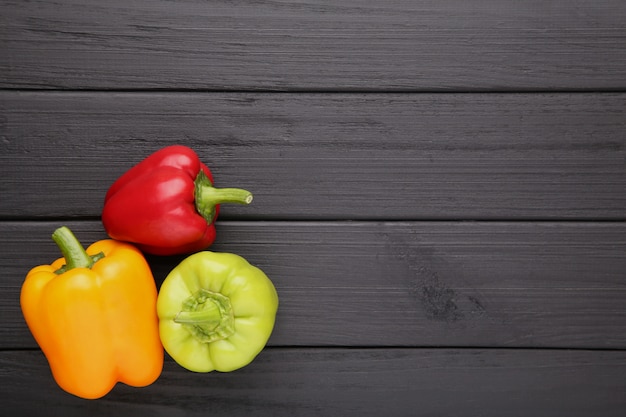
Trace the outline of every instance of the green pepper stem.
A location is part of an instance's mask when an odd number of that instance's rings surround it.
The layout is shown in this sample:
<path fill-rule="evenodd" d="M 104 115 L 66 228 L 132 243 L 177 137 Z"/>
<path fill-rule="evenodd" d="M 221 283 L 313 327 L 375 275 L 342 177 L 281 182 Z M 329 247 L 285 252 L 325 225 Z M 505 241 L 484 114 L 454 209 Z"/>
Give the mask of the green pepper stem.
<path fill-rule="evenodd" d="M 215 188 L 207 176 L 201 169 L 195 180 L 195 203 L 196 209 L 209 224 L 213 223 L 216 212 L 216 206 L 223 203 L 250 204 L 253 199 L 253 194 L 246 190 L 237 188 Z"/>
<path fill-rule="evenodd" d="M 219 307 L 212 302 L 206 302 L 203 310 L 193 311 L 181 311 L 174 317 L 174 322 L 182 324 L 204 325 L 208 328 L 215 328 L 221 322 L 221 315 Z"/>
<path fill-rule="evenodd" d="M 58 273 L 62 273 L 75 268 L 91 268 L 95 262 L 104 257 L 104 254 L 101 253 L 91 256 L 87 253 L 72 231 L 67 226 L 62 226 L 55 230 L 52 235 L 52 239 L 58 246 L 62 254 L 66 261 L 66 264 L 56 272 Z"/>
<path fill-rule="evenodd" d="M 182 325 L 190 332 L 195 339 L 202 343 L 209 343 L 229 337 L 234 333 L 235 329 L 234 315 L 230 299 L 222 294 L 203 289 L 200 289 L 198 292 L 191 296 L 182 303 L 182 310 L 174 317 L 173 321 Z"/>

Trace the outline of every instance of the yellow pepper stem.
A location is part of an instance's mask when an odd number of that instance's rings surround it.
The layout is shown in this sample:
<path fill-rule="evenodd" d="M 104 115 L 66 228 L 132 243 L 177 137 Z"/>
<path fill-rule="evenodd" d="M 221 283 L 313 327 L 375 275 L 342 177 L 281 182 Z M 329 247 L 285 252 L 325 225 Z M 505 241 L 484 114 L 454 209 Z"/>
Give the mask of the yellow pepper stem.
<path fill-rule="evenodd" d="M 57 244 L 63 255 L 67 263 L 54 273 L 61 274 L 75 268 L 91 268 L 93 264 L 104 257 L 104 253 L 101 253 L 91 256 L 87 253 L 81 244 L 70 229 L 66 226 L 62 226 L 54 231 L 52 235 L 53 241 Z"/>

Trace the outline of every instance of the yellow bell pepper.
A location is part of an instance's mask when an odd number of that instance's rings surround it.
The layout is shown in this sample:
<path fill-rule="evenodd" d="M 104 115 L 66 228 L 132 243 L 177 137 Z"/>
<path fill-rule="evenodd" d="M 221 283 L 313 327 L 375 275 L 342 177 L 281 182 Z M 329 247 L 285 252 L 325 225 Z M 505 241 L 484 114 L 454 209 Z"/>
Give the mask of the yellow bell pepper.
<path fill-rule="evenodd" d="M 155 381 L 162 371 L 164 351 L 159 336 L 156 308 L 157 290 L 150 268 L 140 251 L 132 245 L 112 240 L 98 241 L 85 250 L 67 227 L 61 227 L 54 232 L 53 239 L 59 246 L 64 256 L 51 264 L 35 267 L 28 274 L 22 286 L 20 302 L 23 314 L 31 332 L 48 360 L 54 378 L 60 387 L 71 394 L 88 399 L 100 398 L 105 395 L 119 382 L 134 386 L 146 386 Z"/>

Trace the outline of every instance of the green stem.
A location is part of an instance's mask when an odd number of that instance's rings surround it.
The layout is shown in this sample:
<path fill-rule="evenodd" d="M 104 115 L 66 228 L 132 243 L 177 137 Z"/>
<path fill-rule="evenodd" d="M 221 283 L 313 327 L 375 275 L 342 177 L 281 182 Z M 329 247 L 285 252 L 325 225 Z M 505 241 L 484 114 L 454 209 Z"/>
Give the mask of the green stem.
<path fill-rule="evenodd" d="M 195 180 L 195 201 L 196 209 L 210 225 L 214 220 L 216 211 L 215 207 L 220 204 L 225 203 L 250 204 L 253 199 L 253 194 L 246 190 L 237 188 L 215 188 L 204 172 L 201 169 Z"/>
<path fill-rule="evenodd" d="M 185 300 L 182 305 L 182 310 L 173 318 L 174 322 L 181 324 L 200 342 L 207 343 L 224 339 L 234 334 L 235 329 L 234 324 L 234 315 L 230 299 L 222 294 L 203 289 L 200 289 L 197 293 Z"/>
<path fill-rule="evenodd" d="M 219 307 L 213 302 L 209 301 L 204 303 L 204 309 L 196 311 L 181 311 L 174 317 L 174 322 L 182 324 L 205 325 L 210 328 L 215 328 L 221 322 L 221 316 Z"/>
<path fill-rule="evenodd" d="M 104 257 L 103 253 L 91 256 L 87 253 L 81 244 L 70 229 L 66 226 L 62 226 L 54 231 L 52 235 L 52 239 L 58 246 L 62 254 L 66 261 L 65 265 L 55 272 L 59 274 L 63 273 L 75 268 L 91 268 L 95 262 Z"/>

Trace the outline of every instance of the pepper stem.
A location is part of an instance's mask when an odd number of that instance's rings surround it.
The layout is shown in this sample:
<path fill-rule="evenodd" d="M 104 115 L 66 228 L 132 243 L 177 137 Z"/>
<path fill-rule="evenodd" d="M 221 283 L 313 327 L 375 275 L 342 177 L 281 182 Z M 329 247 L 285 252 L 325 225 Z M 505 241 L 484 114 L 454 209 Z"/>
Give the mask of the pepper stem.
<path fill-rule="evenodd" d="M 200 289 L 197 293 L 188 298 L 182 305 L 182 310 L 173 318 L 174 322 L 181 324 L 200 342 L 207 343 L 224 339 L 234 334 L 235 329 L 234 320 L 234 316 L 230 299 L 222 294 L 203 289 Z"/>
<path fill-rule="evenodd" d="M 91 256 L 87 253 L 81 244 L 70 229 L 66 226 L 62 226 L 54 231 L 52 235 L 52 239 L 58 246 L 67 263 L 54 273 L 60 274 L 75 268 L 91 268 L 93 264 L 104 257 L 104 253 L 99 253 L 95 255 Z"/>
<path fill-rule="evenodd" d="M 215 188 L 202 169 L 195 178 L 195 203 L 196 209 L 209 224 L 213 223 L 215 217 L 217 205 L 224 203 L 251 204 L 253 198 L 253 194 L 246 190 L 237 188 Z"/>

